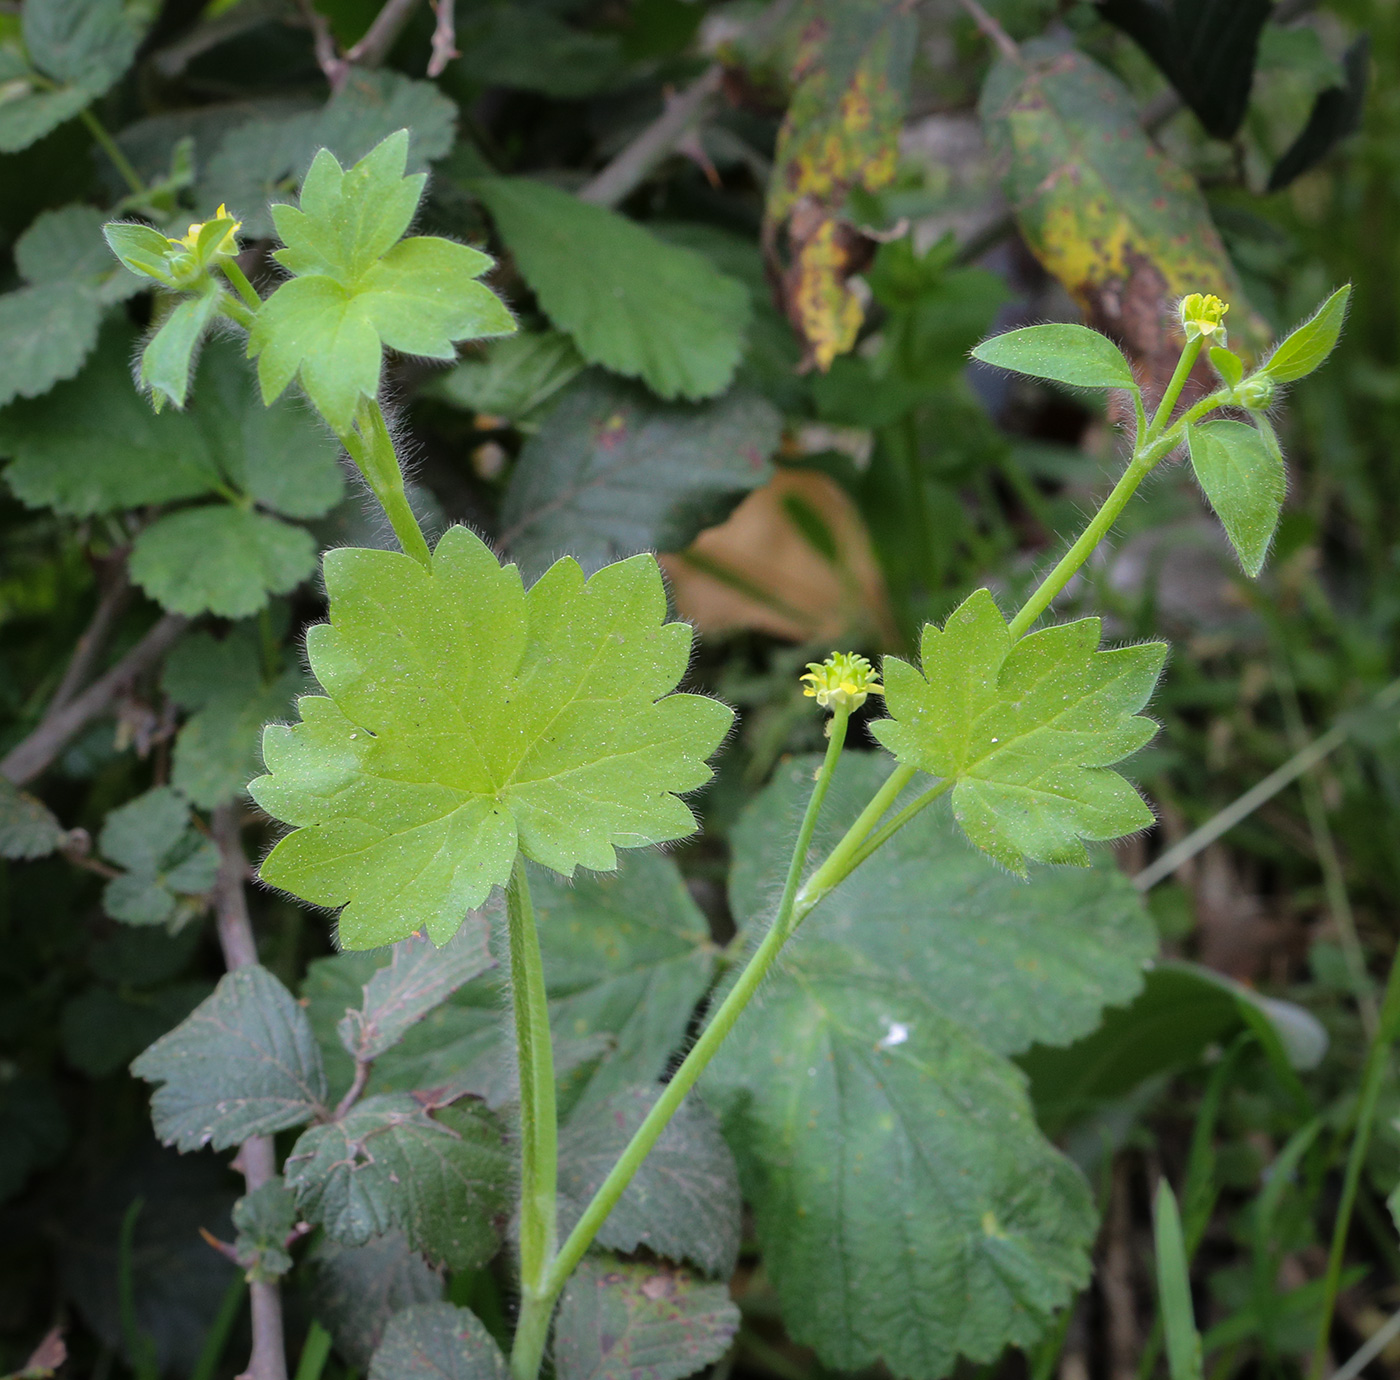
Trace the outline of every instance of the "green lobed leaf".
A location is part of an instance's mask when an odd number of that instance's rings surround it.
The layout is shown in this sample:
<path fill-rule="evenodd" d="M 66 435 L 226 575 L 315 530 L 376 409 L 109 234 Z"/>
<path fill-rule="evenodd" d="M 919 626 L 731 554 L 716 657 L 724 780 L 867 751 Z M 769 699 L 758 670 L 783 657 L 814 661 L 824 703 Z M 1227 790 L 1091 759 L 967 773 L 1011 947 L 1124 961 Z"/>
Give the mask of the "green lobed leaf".
<path fill-rule="evenodd" d="M 585 1257 L 566 1285 L 554 1325 L 553 1353 L 558 1380 L 679 1380 L 702 1369 L 725 1354 L 740 1323 L 740 1315 L 724 1284 L 701 1280 L 683 1268 L 603 1257 Z"/>
<path fill-rule="evenodd" d="M 646 550 L 677 551 L 687 546 L 699 531 L 724 519 L 742 496 L 772 477 L 771 457 L 781 437 L 781 417 L 762 396 L 736 388 L 711 404 L 662 404 L 640 389 L 595 373 L 578 381 L 555 404 L 536 433 L 528 439 L 513 470 L 502 509 L 503 543 L 528 574 L 540 574 L 558 554 L 572 554 L 587 571 Z"/>
<path fill-rule="evenodd" d="M 4 477 L 27 507 L 46 507 L 76 517 L 200 497 L 227 485 L 288 516 L 309 517 L 328 510 L 343 493 L 335 443 L 301 408 L 288 400 L 265 409 L 234 343 L 215 339 L 203 353 L 191 405 L 186 411 L 156 414 L 132 386 L 130 363 L 135 342 L 129 329 L 115 322 L 103 332 L 97 352 L 76 380 L 60 385 L 42 399 L 14 404 L 0 412 L 0 453 L 12 458 Z"/>
<path fill-rule="evenodd" d="M 86 286 L 103 305 L 123 301 L 142 289 L 142 282 L 113 263 L 101 241 L 107 215 L 93 206 L 77 203 L 42 212 L 14 245 L 15 264 L 24 281 L 35 285 L 67 281 Z"/>
<path fill-rule="evenodd" d="M 1079 387 L 1127 389 L 1135 393 L 1139 391 L 1130 365 L 1117 346 L 1105 336 L 1084 326 L 1065 323 L 1052 323 L 1021 328 L 983 341 L 972 350 L 973 357 L 981 362 L 1012 371 Z"/>
<path fill-rule="evenodd" d="M 321 1237 L 309 1255 L 309 1301 L 312 1314 L 331 1334 L 337 1350 L 349 1365 L 365 1372 L 390 1320 L 411 1305 L 441 1301 L 445 1289 L 441 1274 L 427 1265 L 422 1256 L 412 1250 L 402 1232 L 391 1231 L 358 1247 L 345 1247 L 327 1237 Z"/>
<path fill-rule="evenodd" d="M 885 698 L 891 717 L 872 724 L 872 732 L 900 761 L 952 782 L 953 814 L 971 841 L 1016 873 L 1024 875 L 1027 859 L 1088 865 L 1083 840 L 1109 840 L 1151 825 L 1152 814 L 1135 789 L 1109 767 L 1146 744 L 1156 732 L 1156 723 L 1138 714 L 1154 688 L 1168 648 L 1159 642 L 1101 652 L 1098 617 L 1050 627 L 1014 641 L 989 591 L 971 594 L 947 619 L 944 630 L 926 624 L 921 645 L 922 673 L 893 656 L 884 659 Z"/>
<path fill-rule="evenodd" d="M 326 1089 L 321 1059 L 304 1012 L 283 985 L 262 966 L 250 965 L 225 974 L 212 994 L 182 1024 L 152 1045 L 131 1066 L 134 1076 L 159 1084 L 152 1098 L 152 1115 L 158 1139 L 185 1152 L 209 1145 L 217 1151 L 237 1145 L 253 1135 L 268 1134 L 302 1124 L 323 1111 Z"/>
<path fill-rule="evenodd" d="M 221 640 L 204 631 L 185 636 L 166 658 L 162 682 L 165 692 L 189 714 L 175 741 L 171 780 L 174 787 L 200 808 L 212 809 L 242 794 L 260 766 L 259 745 L 264 724 L 287 717 L 297 694 L 305 688 L 306 678 L 298 666 L 292 665 L 265 681 L 258 633 L 249 625 L 239 625 Z"/>
<path fill-rule="evenodd" d="M 1129 1002 L 1141 991 L 1144 969 L 1157 953 L 1156 931 L 1139 894 L 1110 858 L 1089 869 L 1035 868 L 1024 883 L 966 845 L 944 801 L 934 803 L 890 839 L 870 865 L 860 867 L 814 909 L 802 923 L 801 935 L 828 943 L 911 982 L 942 1012 L 999 1054 L 1014 1054 L 1035 1043 L 1060 1046 L 1087 1035 L 1099 1025 L 1104 1008 Z M 778 769 L 768 788 L 749 805 L 733 835 L 729 896 L 736 922 L 749 934 L 759 931 L 772 911 L 774 879 L 783 875 L 819 758 L 798 756 Z M 892 765 L 878 753 L 846 753 L 832 782 L 812 843 L 812 857 L 826 856 L 888 776 Z M 919 794 L 916 782 L 898 804 Z"/>
<path fill-rule="evenodd" d="M 8 363 L 0 390 L 0 406 L 16 398 L 37 398 L 50 390 L 55 383 L 75 376 L 97 343 L 101 309 L 94 295 L 82 285 L 66 280 L 19 288 L 0 297 L 0 343 Z"/>
<path fill-rule="evenodd" d="M 1260 573 L 1276 530 L 1286 489 L 1286 473 L 1282 457 L 1252 425 L 1231 419 L 1213 419 L 1187 428 L 1188 449 L 1196 478 L 1221 521 L 1247 575 L 1254 579 Z"/>
<path fill-rule="evenodd" d="M 751 312 L 750 298 L 742 283 L 718 272 L 698 253 L 658 239 L 642 226 L 617 213 L 532 179 L 493 177 L 474 182 L 473 188 L 488 208 L 518 268 L 553 324 L 570 335 L 583 358 L 619 374 L 640 379 L 662 398 L 701 400 L 727 389 L 741 357 Z"/>
<path fill-rule="evenodd" d="M 689 1261 L 711 1276 L 728 1279 L 737 1264 L 741 1231 L 741 1197 L 736 1166 L 713 1114 L 694 1095 L 683 1102 L 596 1235 L 597 1245 L 631 1255 L 643 1246 L 652 1254 L 676 1261 Z M 564 1126 L 559 1143 L 560 1236 L 566 1235 L 606 1177 L 661 1092 L 659 1083 L 625 1088 L 576 1112 Z"/>
<path fill-rule="evenodd" d="M 287 1239 L 298 1220 L 295 1200 L 279 1174 L 239 1200 L 233 1206 L 232 1219 L 238 1233 L 234 1245 L 238 1264 L 246 1271 L 249 1282 L 273 1282 L 291 1269 L 293 1261 L 286 1248 Z"/>
<path fill-rule="evenodd" d="M 473 1312 L 447 1303 L 424 1303 L 405 1308 L 390 1321 L 369 1368 L 369 1380 L 506 1380 L 508 1368 L 499 1347 Z"/>
<path fill-rule="evenodd" d="M 454 144 L 457 107 L 434 83 L 411 79 L 396 71 L 354 68 L 323 109 L 247 120 L 225 134 L 201 171 L 197 202 L 207 213 L 223 202 L 237 210 L 249 238 L 271 237 L 274 223 L 267 203 L 279 200 L 299 183 L 319 149 L 328 148 L 345 166 L 357 161 L 398 130 L 410 130 L 408 166 L 416 174 L 449 151 Z"/>
<path fill-rule="evenodd" d="M 507 1210 L 513 1173 L 499 1127 L 486 1110 L 466 1104 L 430 1112 L 409 1093 L 378 1094 L 355 1104 L 337 1120 L 308 1129 L 298 1140 L 285 1165 L 286 1180 L 302 1213 L 342 1244 L 357 1246 L 396 1227 L 404 1231 L 412 1245 L 432 1259 L 455 1269 L 480 1267 L 494 1255 L 501 1241 L 494 1221 Z"/>
<path fill-rule="evenodd" d="M 489 343 L 480 356 L 467 358 L 451 370 L 430 380 L 423 392 L 453 405 L 511 421 L 526 417 L 574 379 L 586 367 L 568 335 L 554 331 L 518 333 Z"/>
<path fill-rule="evenodd" d="M 189 806 L 179 793 L 168 787 L 155 787 L 108 813 L 97 843 L 102 856 L 126 869 L 122 875 L 107 882 L 102 902 L 109 915 L 128 923 L 146 925 L 164 924 L 178 918 L 187 907 L 186 898 L 201 897 L 214 885 L 219 863 L 217 848 L 193 827 Z"/>
<path fill-rule="evenodd" d="M 264 810 L 297 827 L 272 850 L 261 869 L 263 879 L 318 905 L 341 906 L 340 939 L 345 948 L 375 947 L 423 929 L 438 943 L 454 934 L 465 914 L 508 880 L 516 849 L 568 876 L 577 866 L 608 871 L 617 865 L 615 850 L 684 837 L 696 826 L 680 796 L 710 777 L 705 761 L 732 721 L 728 707 L 700 696 L 670 694 L 686 669 L 692 635 L 688 625 L 666 622 L 665 594 L 654 558 L 640 557 L 608 567 L 586 580 L 574 561 L 561 560 L 526 593 L 515 567 L 501 567 L 488 547 L 463 527 L 444 535 L 428 568 L 399 553 L 359 550 L 332 551 L 324 562 L 332 618 L 307 638 L 310 663 L 327 696 L 302 698 L 300 725 L 266 730 L 263 752 L 270 772 L 249 788 Z"/>
<path fill-rule="evenodd" d="M 50 90 L 33 80 L 21 77 L 14 80 L 25 83 L 0 105 L 0 153 L 12 153 L 25 149 L 86 108 L 92 102 L 93 96 L 84 88 L 63 86 Z"/>
<path fill-rule="evenodd" d="M 309 532 L 270 515 L 230 505 L 214 504 L 185 509 L 161 518 L 142 530 L 133 546 L 129 568 L 132 579 L 165 608 L 191 617 L 207 611 L 231 620 L 248 617 L 266 606 L 271 595 L 289 593 L 315 570 L 316 544 Z"/>
<path fill-rule="evenodd" d="M 493 265 L 490 258 L 476 250 L 433 236 L 401 240 L 416 210 L 426 178 L 404 175 L 410 138 L 403 129 L 388 138 L 347 171 L 326 148 L 317 154 L 303 184 L 300 207 L 274 206 L 273 215 L 286 247 L 274 254 L 294 276 L 263 302 L 249 335 L 249 354 L 256 356 L 264 400 L 271 403 L 296 377 L 325 418 L 342 433 L 351 427 L 360 399 L 377 397 L 383 347 L 440 359 L 455 359 L 454 341 L 508 334 L 516 328 L 509 312 L 492 292 L 474 279 Z"/>
<path fill-rule="evenodd" d="M 1335 347 L 1344 324 L 1352 286 L 1348 283 L 1333 293 L 1318 309 L 1310 319 L 1291 333 L 1273 350 L 1260 371 L 1279 383 L 1295 381 L 1313 372 L 1323 364 Z"/>
<path fill-rule="evenodd" d="M 22 33 L 27 53 L 36 66 L 52 79 L 84 87 L 90 98 L 103 94 L 125 71 L 135 57 L 141 34 L 141 7 L 126 4 L 123 0 L 27 0 L 22 11 Z"/>
<path fill-rule="evenodd" d="M 46 856 L 62 848 L 68 842 L 68 833 L 44 803 L 29 793 L 21 790 L 6 778 L 0 776 L 0 859 L 27 860 Z"/>
<path fill-rule="evenodd" d="M 483 916 L 469 916 L 453 938 L 440 948 L 425 937 L 414 935 L 394 945 L 389 965 L 377 969 L 363 988 L 363 1002 L 358 1009 L 348 1009 L 337 1027 L 343 1047 L 359 1062 L 376 1059 L 399 1041 L 407 1030 L 461 987 L 496 964 L 488 948 L 489 928 Z"/>

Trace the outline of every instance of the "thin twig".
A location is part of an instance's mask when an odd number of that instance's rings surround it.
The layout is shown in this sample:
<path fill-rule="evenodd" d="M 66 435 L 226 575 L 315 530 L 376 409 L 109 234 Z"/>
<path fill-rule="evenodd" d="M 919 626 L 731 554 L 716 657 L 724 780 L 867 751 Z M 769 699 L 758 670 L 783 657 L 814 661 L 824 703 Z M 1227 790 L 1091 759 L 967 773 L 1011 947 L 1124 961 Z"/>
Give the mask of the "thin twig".
<path fill-rule="evenodd" d="M 348 66 L 376 67 L 385 60 L 398 38 L 418 0 L 387 0 L 366 32 L 346 53 L 345 60 Z"/>
<path fill-rule="evenodd" d="M 298 0 L 298 6 L 313 37 L 313 47 L 318 65 L 333 88 L 338 88 L 345 76 L 345 63 L 338 53 L 328 20 L 314 6 L 311 0 Z"/>
<path fill-rule="evenodd" d="M 977 0 L 959 0 L 962 6 L 973 20 L 979 29 L 994 45 L 1004 58 L 1019 65 L 1023 60 L 1018 46 L 996 19 L 987 12 Z"/>
<path fill-rule="evenodd" d="M 441 75 L 450 61 L 459 56 L 455 43 L 455 27 L 454 0 L 430 0 L 436 14 L 436 22 L 431 42 L 431 55 L 427 70 L 427 76 L 434 79 Z"/>
<path fill-rule="evenodd" d="M 101 595 L 89 625 L 79 637 L 65 672 L 44 713 L 44 719 L 50 718 L 76 695 L 90 676 L 94 665 L 130 595 L 130 584 L 123 559 L 116 567 Z"/>
<path fill-rule="evenodd" d="M 337 1122 L 342 1119 L 363 1093 L 371 1069 L 372 1061 L 357 1058 L 352 1083 L 334 1110 L 331 1118 Z"/>
<path fill-rule="evenodd" d="M 582 200 L 605 206 L 616 206 L 641 184 L 653 169 L 672 152 L 698 119 L 711 98 L 721 90 L 724 69 L 717 63 L 711 65 L 685 90 L 668 98 L 661 114 L 632 140 L 577 193 Z"/>
<path fill-rule="evenodd" d="M 247 859 L 242 845 L 239 804 L 216 807 L 212 815 L 211 832 L 219 850 L 220 864 L 213 892 L 218 937 L 229 971 L 257 963 L 257 951 L 246 898 Z M 253 1342 L 249 1366 L 242 1380 L 287 1380 L 283 1319 L 279 1284 L 275 1281 L 249 1283 Z M 255 1136 L 244 1142 L 236 1159 L 250 1194 L 268 1182 L 277 1174 L 274 1146 L 271 1136 Z"/>
<path fill-rule="evenodd" d="M 188 621 L 184 616 L 172 613 L 165 615 L 104 675 L 55 713 L 46 716 L 36 728 L 0 761 L 0 774 L 16 785 L 26 784 L 47 768 L 73 737 L 110 707 L 113 701 L 141 675 L 156 663 L 183 633 Z"/>
<path fill-rule="evenodd" d="M 1365 1343 L 1362 1347 L 1333 1373 L 1329 1380 L 1354 1380 L 1400 1333 L 1400 1311 L 1396 1311 Z"/>

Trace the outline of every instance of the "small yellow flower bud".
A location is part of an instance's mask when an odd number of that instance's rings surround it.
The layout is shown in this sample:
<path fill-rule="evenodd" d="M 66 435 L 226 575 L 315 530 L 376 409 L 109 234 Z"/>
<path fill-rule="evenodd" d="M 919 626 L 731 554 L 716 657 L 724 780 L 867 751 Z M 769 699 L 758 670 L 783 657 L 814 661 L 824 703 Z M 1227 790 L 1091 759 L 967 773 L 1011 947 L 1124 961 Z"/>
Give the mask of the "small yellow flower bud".
<path fill-rule="evenodd" d="M 843 707 L 850 710 L 860 708 L 870 693 L 883 694 L 883 687 L 874 677 L 872 665 L 865 657 L 850 653 L 834 653 L 821 663 L 808 663 L 808 672 L 799 678 L 804 684 L 804 695 L 815 698 L 822 708 Z"/>
<path fill-rule="evenodd" d="M 235 256 L 238 252 L 236 235 L 242 223 L 231 219 L 224 204 L 220 204 L 211 222 L 192 223 L 184 237 L 170 239 L 170 243 L 194 253 L 198 253 L 200 237 L 207 225 L 221 221 L 230 222 L 216 244 L 206 247 L 204 254 L 204 262 L 211 262 L 219 258 Z"/>
<path fill-rule="evenodd" d="M 1184 297 L 1179 304 L 1180 320 L 1188 342 L 1203 338 L 1210 344 L 1224 346 L 1227 342 L 1227 335 L 1223 320 L 1230 306 L 1214 295 L 1193 293 Z"/>

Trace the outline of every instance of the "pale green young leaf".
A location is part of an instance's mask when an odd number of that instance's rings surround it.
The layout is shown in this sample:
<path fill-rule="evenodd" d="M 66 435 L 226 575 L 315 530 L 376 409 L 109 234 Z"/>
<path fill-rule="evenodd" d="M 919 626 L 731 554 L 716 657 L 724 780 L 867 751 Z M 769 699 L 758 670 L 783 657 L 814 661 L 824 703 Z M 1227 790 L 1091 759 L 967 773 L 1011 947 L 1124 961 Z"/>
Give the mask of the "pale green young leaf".
<path fill-rule="evenodd" d="M 495 1254 L 500 1242 L 495 1220 L 507 1209 L 513 1172 L 499 1126 L 486 1110 L 466 1104 L 429 1113 L 411 1094 L 395 1093 L 366 1097 L 337 1120 L 304 1131 L 285 1164 L 286 1179 L 303 1214 L 344 1245 L 361 1245 L 395 1227 L 403 1229 L 412 1245 L 433 1260 L 455 1269 L 480 1267 Z"/>
<path fill-rule="evenodd" d="M 926 624 L 921 645 L 922 672 L 891 656 L 883 664 L 889 718 L 872 724 L 873 734 L 902 762 L 952 783 L 953 815 L 971 840 L 1017 874 L 1025 874 L 1027 859 L 1088 865 L 1083 841 L 1113 839 L 1151 825 L 1152 814 L 1132 785 L 1110 767 L 1146 744 L 1156 732 L 1156 723 L 1138 714 L 1154 688 L 1168 649 L 1160 642 L 1101 652 L 1099 618 L 1050 627 L 1014 641 L 989 591 L 976 591 L 950 615 L 943 630 Z"/>
<path fill-rule="evenodd" d="M 108 813 L 98 840 L 98 849 L 106 859 L 123 867 L 124 873 L 106 883 L 103 902 L 108 915 L 131 924 L 152 925 L 168 923 L 189 910 L 190 898 L 201 897 L 215 884 L 219 856 L 213 844 L 193 827 L 188 803 L 170 787 L 155 787 Z"/>
<path fill-rule="evenodd" d="M 479 1319 L 470 1310 L 447 1303 L 416 1304 L 396 1314 L 385 1328 L 383 1338 L 369 1366 L 369 1380 L 506 1380 L 509 1371 L 501 1350 Z"/>
<path fill-rule="evenodd" d="M 1225 529 L 1246 574 L 1254 579 L 1260 573 L 1276 530 L 1286 489 L 1286 473 L 1281 455 L 1268 445 L 1257 428 L 1231 419 L 1215 419 L 1188 428 L 1187 435 L 1190 458 L 1196 478 Z"/>
<path fill-rule="evenodd" d="M 551 321 L 571 336 L 582 357 L 614 372 L 643 380 L 659 397 L 700 400 L 726 390 L 740 361 L 751 314 L 750 296 L 742 283 L 719 272 L 698 253 L 663 241 L 624 216 L 528 178 L 486 178 L 472 184 L 492 216 L 521 273 Z"/>
<path fill-rule="evenodd" d="M 585 1258 L 569 1280 L 561 1299 L 554 1329 L 553 1353 L 558 1380 L 679 1380 L 704 1369 L 726 1352 L 741 1321 L 725 1283 L 706 1281 L 682 1268 L 659 1263 L 623 1261 L 607 1255 Z"/>
<path fill-rule="evenodd" d="M 739 1252 L 742 1204 L 736 1166 L 712 1112 L 693 1095 L 682 1104 L 597 1234 L 597 1245 L 632 1255 L 642 1246 L 655 1255 L 676 1261 L 689 1261 L 710 1275 L 726 1280 L 734 1270 Z M 661 1084 L 631 1085 L 574 1113 L 561 1132 L 559 1148 L 559 1234 L 567 1234 L 605 1178 L 661 1093 Z"/>
<path fill-rule="evenodd" d="M 1105 1008 L 1130 1002 L 1142 988 L 1144 966 L 1157 954 L 1157 933 L 1140 895 L 1109 857 L 1086 869 L 1034 867 L 1028 884 L 1013 877 L 983 854 L 968 848 L 944 801 L 929 806 L 881 847 L 878 864 L 857 869 L 804 919 L 800 934 L 828 942 L 914 983 L 942 1011 L 999 1054 L 1017 1054 L 1031 1045 L 1062 1046 L 1096 1029 Z M 777 769 L 769 786 L 748 806 L 733 833 L 729 897 L 736 923 L 747 933 L 757 933 L 771 914 L 773 881 L 786 866 L 819 759 L 800 755 Z M 888 776 L 893 764 L 881 754 L 845 753 L 835 775 L 812 841 L 814 858 L 828 854 Z M 896 804 L 901 806 L 924 789 L 916 780 Z"/>
<path fill-rule="evenodd" d="M 643 550 L 684 550 L 700 530 L 723 520 L 745 494 L 768 480 L 782 425 L 778 410 L 758 394 L 737 387 L 710 404 L 660 404 L 642 389 L 593 371 L 563 394 L 522 450 L 511 475 L 502 510 L 502 542 L 528 575 L 541 573 L 557 556 L 568 553 L 588 571 Z"/>
<path fill-rule="evenodd" d="M 140 384 L 150 391 L 156 411 L 160 411 L 165 401 L 170 401 L 178 410 L 184 408 L 196 354 L 210 326 L 217 317 L 221 288 L 209 278 L 199 293 L 179 299 L 164 318 L 143 351 L 139 375 Z"/>
<path fill-rule="evenodd" d="M 400 1231 L 390 1231 L 358 1247 L 344 1247 L 328 1237 L 322 1237 L 308 1254 L 309 1302 L 313 1316 L 332 1334 L 336 1348 L 347 1363 L 364 1373 L 391 1319 L 414 1304 L 437 1302 L 443 1298 L 444 1282 L 440 1273 L 428 1265 Z"/>
<path fill-rule="evenodd" d="M 139 286 L 141 278 L 152 279 L 173 287 L 173 279 L 167 262 L 170 249 L 170 240 L 150 226 L 137 222 L 109 222 L 102 225 L 102 233 L 112 253 L 129 272 L 133 281 Z"/>
<path fill-rule="evenodd" d="M 348 1009 L 336 1027 L 343 1047 L 358 1061 L 375 1060 L 400 1041 L 407 1030 L 464 985 L 496 965 L 488 947 L 489 927 L 483 916 L 471 916 L 448 943 L 439 948 L 424 936 L 414 935 L 394 945 L 388 965 L 377 969 L 363 988 L 363 1001 L 357 1009 Z"/>
<path fill-rule="evenodd" d="M 293 1261 L 286 1249 L 286 1241 L 296 1224 L 298 1216 L 294 1199 L 279 1174 L 236 1201 L 232 1213 L 233 1223 L 238 1233 L 234 1245 L 237 1262 L 245 1271 L 250 1282 L 268 1282 L 276 1280 L 292 1268 Z"/>
<path fill-rule="evenodd" d="M 1279 383 L 1286 383 L 1305 377 L 1321 366 L 1335 347 L 1344 323 L 1352 285 L 1348 284 L 1333 293 L 1318 309 L 1312 317 L 1283 340 L 1270 355 L 1260 371 Z"/>
<path fill-rule="evenodd" d="M 586 365 L 568 336 L 558 331 L 521 333 L 491 342 L 480 356 L 468 358 L 449 371 L 430 380 L 423 392 L 455 406 L 513 421 L 527 416 L 573 380 Z"/>
<path fill-rule="evenodd" d="M 1051 323 L 1022 328 L 993 337 L 973 348 L 972 355 L 979 361 L 1008 370 L 1077 387 L 1124 389 L 1137 392 L 1138 387 L 1130 365 L 1117 346 L 1104 335 L 1079 325 L 1064 323 Z"/>
<path fill-rule="evenodd" d="M 475 280 L 493 264 L 486 254 L 441 238 L 419 237 L 402 240 L 422 194 L 424 175 L 404 175 L 409 134 L 400 130 L 346 171 L 325 148 L 318 154 L 303 185 L 300 207 L 277 206 L 273 213 L 286 246 L 275 255 L 295 276 L 263 302 L 249 336 L 249 354 L 256 356 L 264 399 L 270 403 L 297 377 L 317 408 L 340 432 L 350 429 L 360 400 L 377 396 L 383 347 L 439 359 L 454 359 L 456 340 L 506 335 L 515 329 L 510 313 L 490 290 Z"/>
<path fill-rule="evenodd" d="M 641 556 L 606 568 L 587 580 L 573 560 L 560 561 L 527 593 L 514 566 L 502 568 L 488 548 L 465 528 L 453 528 L 441 540 L 428 569 L 401 553 L 339 549 L 324 561 L 332 618 L 308 636 L 308 659 L 327 696 L 303 698 L 299 726 L 268 729 L 263 746 L 269 772 L 250 788 L 262 808 L 295 827 L 262 864 L 263 879 L 316 904 L 341 907 L 340 938 L 345 948 L 375 947 L 423 929 L 438 943 L 452 937 L 466 912 L 507 881 L 517 849 L 568 876 L 578 867 L 609 871 L 617 865 L 615 850 L 684 837 L 696 826 L 680 795 L 702 785 L 711 773 L 705 763 L 732 721 L 728 707 L 703 697 L 671 694 L 687 667 L 691 628 L 666 621 L 665 593 L 655 559 Z"/>
<path fill-rule="evenodd" d="M 162 687 L 189 715 L 176 738 L 171 783 L 196 806 L 210 810 L 239 796 L 260 767 L 259 748 L 263 724 L 289 717 L 297 695 L 306 688 L 306 678 L 298 665 L 291 665 L 265 681 L 256 630 L 240 625 L 220 641 L 204 631 L 183 638 L 167 657 Z"/>
<path fill-rule="evenodd" d="M 6 778 L 0 776 L 0 858 L 25 860 L 46 856 L 64 846 L 68 839 L 68 833 L 45 804 L 29 793 L 21 790 Z"/>
<path fill-rule="evenodd" d="M 1208 353 L 1210 361 L 1224 383 L 1232 389 L 1238 387 L 1244 376 L 1244 365 L 1242 359 L 1224 346 L 1211 346 Z"/>
<path fill-rule="evenodd" d="M 152 1116 L 160 1141 L 188 1152 L 208 1144 L 217 1151 L 240 1144 L 250 1136 L 271 1133 L 303 1124 L 322 1111 L 326 1090 L 320 1055 L 304 1013 L 284 986 L 264 968 L 253 964 L 225 974 L 212 994 L 183 1023 L 156 1042 L 131 1064 L 134 1076 L 159 1084 L 152 1098 Z"/>
<path fill-rule="evenodd" d="M 271 595 L 289 592 L 314 571 L 317 547 L 310 533 L 269 515 L 224 503 L 186 509 L 160 518 L 142 531 L 133 546 L 129 569 L 133 580 L 166 609 L 192 616 L 208 611 L 228 619 L 246 618 L 266 606 Z"/>

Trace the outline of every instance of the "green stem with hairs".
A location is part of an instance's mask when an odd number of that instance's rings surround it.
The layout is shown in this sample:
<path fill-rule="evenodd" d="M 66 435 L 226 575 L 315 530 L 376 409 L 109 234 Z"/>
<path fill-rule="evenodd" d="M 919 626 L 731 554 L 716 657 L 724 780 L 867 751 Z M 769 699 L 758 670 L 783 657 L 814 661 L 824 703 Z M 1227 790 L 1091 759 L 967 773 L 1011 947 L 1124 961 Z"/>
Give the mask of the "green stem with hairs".
<path fill-rule="evenodd" d="M 340 439 L 382 507 L 404 552 L 425 565 L 430 565 L 431 556 L 427 541 L 407 499 L 402 471 L 387 423 L 377 400 L 370 399 L 361 401 L 352 430 L 339 433 Z"/>
<path fill-rule="evenodd" d="M 1204 344 L 1204 337 L 1199 336 L 1195 339 L 1187 342 L 1154 414 L 1146 436 L 1142 438 L 1143 444 L 1150 443 L 1164 428 L 1198 357 Z"/>
<path fill-rule="evenodd" d="M 237 292 L 245 304 L 255 312 L 261 308 L 262 300 L 235 260 L 228 259 L 220 262 L 218 266 L 220 270 Z"/>
<path fill-rule="evenodd" d="M 518 852 L 506 893 L 512 994 L 515 1022 L 520 1091 L 521 1149 L 520 1242 L 521 1310 L 510 1364 L 514 1380 L 534 1380 L 540 1366 L 557 1288 L 551 1292 L 550 1277 L 556 1255 L 557 1119 L 555 1084 L 546 988 L 534 912 L 523 855 Z"/>
<path fill-rule="evenodd" d="M 112 163 L 132 193 L 139 196 L 145 193 L 147 188 L 139 174 L 107 130 L 89 108 L 84 108 L 78 116 Z"/>

